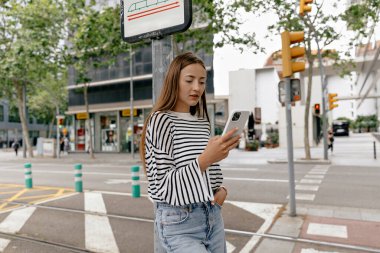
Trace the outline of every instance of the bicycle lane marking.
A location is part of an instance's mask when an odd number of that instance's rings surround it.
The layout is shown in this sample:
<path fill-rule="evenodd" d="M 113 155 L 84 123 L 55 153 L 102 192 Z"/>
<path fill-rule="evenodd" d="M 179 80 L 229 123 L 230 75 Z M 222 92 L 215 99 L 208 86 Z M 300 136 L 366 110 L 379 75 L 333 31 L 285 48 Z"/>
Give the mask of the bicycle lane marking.
<path fill-rule="evenodd" d="M 27 204 L 36 204 L 55 200 L 64 197 L 68 197 L 76 194 L 73 189 L 54 187 L 35 186 L 35 187 L 31 189 L 27 189 L 22 185 L 4 184 L 0 184 L 0 214 L 6 212 L 19 208 Z"/>

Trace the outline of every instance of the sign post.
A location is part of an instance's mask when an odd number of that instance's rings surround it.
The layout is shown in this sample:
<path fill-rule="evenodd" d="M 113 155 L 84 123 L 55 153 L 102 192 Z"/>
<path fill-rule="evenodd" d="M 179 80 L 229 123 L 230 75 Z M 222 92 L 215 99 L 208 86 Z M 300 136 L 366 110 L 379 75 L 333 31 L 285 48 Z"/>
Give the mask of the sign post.
<path fill-rule="evenodd" d="M 169 35 L 187 30 L 190 26 L 192 22 L 192 0 L 121 0 L 121 31 L 122 39 L 129 43 L 134 43 L 148 38 L 153 39 L 152 44 L 153 85 L 152 90 L 153 104 L 156 102 L 160 93 L 167 68 L 173 59 L 173 53 L 171 41 Z M 166 252 L 160 244 L 155 230 L 154 235 L 154 253 Z M 157 210 L 154 206 L 154 212 Z"/>

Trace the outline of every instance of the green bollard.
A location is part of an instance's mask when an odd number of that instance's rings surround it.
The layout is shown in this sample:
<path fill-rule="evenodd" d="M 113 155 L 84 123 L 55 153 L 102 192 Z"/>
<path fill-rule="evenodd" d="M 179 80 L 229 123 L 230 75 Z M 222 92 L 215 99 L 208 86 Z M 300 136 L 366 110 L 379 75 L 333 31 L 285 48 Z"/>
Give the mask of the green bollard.
<path fill-rule="evenodd" d="M 25 163 L 24 166 L 24 170 L 25 186 L 28 190 L 29 189 L 33 188 L 32 173 L 31 168 L 32 167 L 31 163 Z"/>
<path fill-rule="evenodd" d="M 77 164 L 74 166 L 75 172 L 75 191 L 78 192 L 83 192 L 83 188 L 82 175 L 82 164 Z"/>
<path fill-rule="evenodd" d="M 140 181 L 139 172 L 139 166 L 132 166 L 131 168 L 132 186 L 132 197 L 135 198 L 139 198 L 140 196 L 140 186 L 139 179 Z"/>

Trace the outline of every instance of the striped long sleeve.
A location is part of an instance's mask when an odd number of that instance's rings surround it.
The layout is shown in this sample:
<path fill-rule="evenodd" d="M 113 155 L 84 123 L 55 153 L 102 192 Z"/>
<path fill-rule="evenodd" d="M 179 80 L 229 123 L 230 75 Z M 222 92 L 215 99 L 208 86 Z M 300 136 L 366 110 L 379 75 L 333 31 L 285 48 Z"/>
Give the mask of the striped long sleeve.
<path fill-rule="evenodd" d="M 189 119 L 182 118 L 171 112 L 156 112 L 151 118 L 148 124 L 146 138 L 145 154 L 148 182 L 148 194 L 154 201 L 163 202 L 176 206 L 213 200 L 213 190 L 220 186 L 223 180 L 222 174 L 219 165 L 212 165 L 202 174 L 198 161 L 198 157 L 203 151 L 207 145 L 210 134 L 210 127 L 207 120 L 194 117 Z"/>

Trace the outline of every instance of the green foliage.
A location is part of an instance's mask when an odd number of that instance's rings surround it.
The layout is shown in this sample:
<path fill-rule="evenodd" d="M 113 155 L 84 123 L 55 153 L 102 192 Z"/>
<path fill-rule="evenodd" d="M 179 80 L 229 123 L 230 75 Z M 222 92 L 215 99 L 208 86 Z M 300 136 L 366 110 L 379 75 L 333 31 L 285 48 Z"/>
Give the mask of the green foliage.
<path fill-rule="evenodd" d="M 364 0 L 350 6 L 342 15 L 342 19 L 346 22 L 348 27 L 352 30 L 356 32 L 356 37 L 355 35 L 354 41 L 360 37 L 368 37 L 373 27 L 374 26 L 379 23 L 380 0 Z"/>
<path fill-rule="evenodd" d="M 197 52 L 201 50 L 211 53 L 214 47 L 217 48 L 222 47 L 227 44 L 232 45 L 238 48 L 242 51 L 244 47 L 252 48 L 255 52 L 260 49 L 261 49 L 256 40 L 254 31 L 252 28 L 252 32 L 240 33 L 238 31 L 240 27 L 244 22 L 237 13 L 246 3 L 234 0 L 227 3 L 222 0 L 213 1 L 205 0 L 193 0 L 193 20 L 192 27 L 185 32 L 173 35 L 175 42 L 179 45 L 177 51 L 177 52 L 191 50 Z M 248 5 L 246 11 L 250 12 Z M 195 43 L 187 43 L 192 40 Z M 217 38 L 213 36 L 217 34 Z"/>
<path fill-rule="evenodd" d="M 253 140 L 246 141 L 246 145 L 245 149 L 248 151 L 257 151 L 259 147 L 260 144 L 258 140 L 255 139 Z"/>
<path fill-rule="evenodd" d="M 269 133 L 267 136 L 266 144 L 272 144 L 276 145 L 279 144 L 279 133 L 277 132 L 272 132 L 274 133 Z"/>
<path fill-rule="evenodd" d="M 376 131 L 376 130 L 379 126 L 380 123 L 379 122 L 376 115 L 371 115 L 367 116 L 358 116 L 357 118 L 352 124 L 353 129 L 358 129 L 360 132 L 365 131 L 369 132 L 372 131 Z"/>

